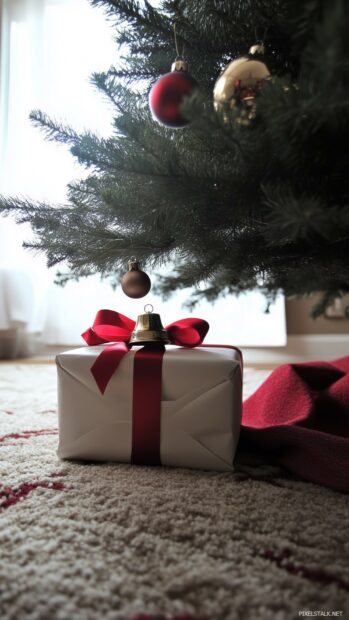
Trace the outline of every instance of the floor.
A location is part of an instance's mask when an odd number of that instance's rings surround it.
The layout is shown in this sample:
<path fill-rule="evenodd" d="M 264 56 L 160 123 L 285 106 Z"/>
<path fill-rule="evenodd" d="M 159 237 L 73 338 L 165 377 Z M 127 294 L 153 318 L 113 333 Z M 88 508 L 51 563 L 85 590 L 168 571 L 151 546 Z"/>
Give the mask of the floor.
<path fill-rule="evenodd" d="M 143 620 L 202 620 L 291 620 L 306 610 L 341 611 L 344 618 L 349 612 L 349 538 L 347 497 L 325 488 L 298 480 L 272 464 L 254 464 L 239 459 L 232 474 L 160 467 L 140 467 L 124 464 L 106 464 L 60 461 L 57 456 L 56 370 L 53 363 L 2 363 L 0 371 L 0 413 L 1 425 L 0 448 L 0 620 L 134 620 L 140 613 Z M 251 394 L 270 371 L 246 368 L 245 394 Z"/>

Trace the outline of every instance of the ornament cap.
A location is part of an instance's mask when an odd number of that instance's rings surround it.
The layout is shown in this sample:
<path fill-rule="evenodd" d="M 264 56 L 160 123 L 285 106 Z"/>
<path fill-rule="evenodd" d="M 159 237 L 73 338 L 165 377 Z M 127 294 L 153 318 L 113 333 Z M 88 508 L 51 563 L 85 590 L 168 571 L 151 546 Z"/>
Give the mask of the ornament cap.
<path fill-rule="evenodd" d="M 250 55 L 264 55 L 265 53 L 265 47 L 263 42 L 258 42 L 250 47 L 249 52 Z"/>
<path fill-rule="evenodd" d="M 139 262 L 137 260 L 133 259 L 132 259 L 128 261 L 128 267 L 129 271 L 136 270 L 136 271 L 139 270 Z"/>
<path fill-rule="evenodd" d="M 181 72 L 187 72 L 188 70 L 188 63 L 183 57 L 179 56 L 178 56 L 172 64 L 171 66 L 171 70 L 172 72 L 176 71 Z"/>
<path fill-rule="evenodd" d="M 151 304 L 147 304 L 144 308 L 144 313 L 139 315 L 137 319 L 136 325 L 131 335 L 130 344 L 137 345 L 156 343 L 165 344 L 169 344 L 169 339 L 166 331 L 163 327 L 159 313 L 153 313 L 153 307 Z"/>

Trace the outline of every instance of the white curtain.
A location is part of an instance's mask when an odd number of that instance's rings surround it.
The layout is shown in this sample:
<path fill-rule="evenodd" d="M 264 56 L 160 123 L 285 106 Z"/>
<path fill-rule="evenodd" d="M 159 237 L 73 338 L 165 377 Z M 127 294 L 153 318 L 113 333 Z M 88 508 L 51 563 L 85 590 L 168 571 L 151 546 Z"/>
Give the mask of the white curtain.
<path fill-rule="evenodd" d="M 116 48 L 112 28 L 102 11 L 92 8 L 86 0 L 0 0 L 1 13 L 0 101 L 0 194 L 23 195 L 56 203 L 65 201 L 67 183 L 75 178 L 81 178 L 86 172 L 75 163 L 66 146 L 45 141 L 40 131 L 27 120 L 31 109 L 38 108 L 78 129 L 88 128 L 104 135 L 110 134 L 111 111 L 108 105 L 89 83 L 89 76 L 94 71 L 104 70 L 115 61 Z M 189 293 L 181 292 L 165 304 L 150 293 L 145 299 L 135 302 L 125 297 L 119 289 L 115 292 L 96 277 L 69 284 L 63 289 L 53 285 L 54 272 L 46 268 L 45 259 L 22 249 L 22 241 L 32 238 L 29 227 L 16 225 L 11 219 L 0 218 L 0 296 L 7 297 L 6 308 L 0 308 L 0 332 L 21 325 L 30 333 L 40 333 L 45 342 L 52 344 L 80 344 L 80 333 L 89 326 L 96 311 L 103 306 L 113 308 L 133 317 L 142 311 L 144 304 L 150 302 L 160 311 L 164 324 L 187 315 L 181 306 Z M 231 342 L 242 345 L 285 345 L 285 327 L 284 304 L 281 296 L 268 315 L 264 313 L 265 301 L 257 292 L 238 298 L 226 298 L 213 305 L 202 302 L 194 313 L 207 319 L 212 326 L 208 342 Z"/>
<path fill-rule="evenodd" d="M 65 146 L 46 142 L 38 129 L 33 127 L 28 118 L 31 110 L 38 108 L 78 129 L 89 128 L 107 136 L 110 131 L 111 110 L 88 82 L 92 71 L 105 69 L 115 58 L 115 46 L 112 36 L 112 29 L 102 12 L 91 8 L 86 0 L 4 0 L 1 4 L 0 111 L 0 192 L 6 195 L 20 195 L 56 203 L 65 202 L 67 182 L 84 175 L 85 171 L 76 164 Z M 78 341 L 81 320 L 74 297 L 95 297 L 96 292 L 110 294 L 110 287 L 100 285 L 98 278 L 61 289 L 53 285 L 54 271 L 46 269 L 45 258 L 22 249 L 22 240 L 30 240 L 32 236 L 29 226 L 18 226 L 9 218 L 0 218 L 0 295 L 4 302 L 0 308 L 0 331 L 3 336 L 16 337 L 15 351 L 18 351 L 17 331 L 25 329 L 27 334 L 40 333 L 45 342 L 57 344 Z M 69 326 L 65 327 L 67 310 L 70 316 Z M 25 340 L 21 334 L 20 344 L 25 346 Z M 72 339 L 71 333 L 74 329 L 78 335 Z"/>

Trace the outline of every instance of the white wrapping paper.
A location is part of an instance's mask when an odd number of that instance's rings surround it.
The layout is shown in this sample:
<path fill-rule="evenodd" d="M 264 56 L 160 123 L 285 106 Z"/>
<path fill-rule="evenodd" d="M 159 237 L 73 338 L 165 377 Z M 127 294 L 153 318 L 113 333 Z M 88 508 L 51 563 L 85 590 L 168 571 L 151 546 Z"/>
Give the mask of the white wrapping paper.
<path fill-rule="evenodd" d="M 225 471 L 231 470 L 240 430 L 242 405 L 242 372 L 240 355 L 235 349 L 203 347 L 197 349 L 186 349 L 169 345 L 163 358 L 162 377 L 161 431 L 160 452 L 162 465 Z M 134 354 L 140 347 L 135 347 L 123 358 L 102 396 L 90 371 L 91 366 L 106 345 L 78 348 L 58 355 L 56 359 L 58 375 L 59 433 L 58 455 L 62 458 L 109 461 L 130 462 L 132 443 L 132 407 Z"/>

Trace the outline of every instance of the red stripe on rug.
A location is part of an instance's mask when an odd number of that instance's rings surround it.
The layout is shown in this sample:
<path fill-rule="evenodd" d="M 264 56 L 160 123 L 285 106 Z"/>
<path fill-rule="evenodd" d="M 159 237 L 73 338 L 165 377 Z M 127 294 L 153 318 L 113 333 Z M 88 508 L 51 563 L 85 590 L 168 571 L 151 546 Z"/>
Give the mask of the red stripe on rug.
<path fill-rule="evenodd" d="M 5 435 L 1 437 L 0 438 L 0 442 L 4 442 L 8 439 L 27 439 L 33 436 L 51 435 L 55 435 L 58 434 L 58 429 L 40 429 L 42 430 L 38 430 L 24 431 L 20 433 L 13 433 Z"/>
<path fill-rule="evenodd" d="M 349 582 L 338 576 L 328 573 L 322 569 L 317 569 L 309 568 L 301 564 L 295 563 L 289 559 L 291 554 L 290 550 L 286 549 L 279 553 L 277 553 L 267 548 L 260 556 L 276 564 L 279 568 L 283 569 L 289 573 L 312 581 L 324 584 L 335 584 L 341 589 L 349 591 Z"/>
<path fill-rule="evenodd" d="M 60 482 L 49 482 L 43 481 L 45 482 L 22 483 L 19 487 L 15 488 L 8 487 L 6 488 L 0 489 L 0 510 L 3 510 L 12 506 L 21 501 L 27 497 L 29 493 L 38 488 L 44 488 L 56 490 L 64 490 L 64 485 Z"/>

